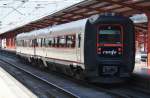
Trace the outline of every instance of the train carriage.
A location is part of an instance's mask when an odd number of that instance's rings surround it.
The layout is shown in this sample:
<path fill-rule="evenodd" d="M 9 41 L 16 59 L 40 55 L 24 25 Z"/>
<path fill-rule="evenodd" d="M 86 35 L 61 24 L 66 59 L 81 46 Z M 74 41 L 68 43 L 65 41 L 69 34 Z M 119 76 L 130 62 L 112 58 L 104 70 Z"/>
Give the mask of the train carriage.
<path fill-rule="evenodd" d="M 125 17 L 111 14 L 112 15 L 95 15 L 89 18 L 68 23 L 54 26 L 39 30 L 32 31 L 28 33 L 24 33 L 17 35 L 16 40 L 17 44 L 16 48 L 17 54 L 22 57 L 27 58 L 29 62 L 34 62 L 38 63 L 42 67 L 49 67 L 49 68 L 57 71 L 61 71 L 69 75 L 74 76 L 80 78 L 85 78 L 89 80 L 87 81 L 94 82 L 111 83 L 124 81 L 129 78 L 133 70 L 134 66 L 135 57 L 134 34 L 134 26 L 131 20 Z"/>

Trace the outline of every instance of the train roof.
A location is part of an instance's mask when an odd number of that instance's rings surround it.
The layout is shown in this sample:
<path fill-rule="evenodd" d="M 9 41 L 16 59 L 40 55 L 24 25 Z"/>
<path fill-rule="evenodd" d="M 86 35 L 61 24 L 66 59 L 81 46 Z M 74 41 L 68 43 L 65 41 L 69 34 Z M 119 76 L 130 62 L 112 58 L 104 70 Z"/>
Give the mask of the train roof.
<path fill-rule="evenodd" d="M 87 17 L 86 19 L 78 20 L 79 21 L 74 21 L 72 22 L 59 25 L 55 25 L 51 27 L 43 28 L 45 29 L 36 30 L 29 32 L 24 32 L 20 34 L 18 34 L 16 38 L 19 39 L 32 39 L 36 37 L 37 38 L 48 37 L 52 34 L 53 36 L 55 32 L 56 35 L 56 32 L 58 36 L 60 35 L 64 35 L 65 32 L 65 34 L 77 32 L 73 30 L 77 30 L 80 29 L 84 30 L 86 23 L 88 19 Z"/>
<path fill-rule="evenodd" d="M 78 31 L 80 30 L 78 29 L 83 30 L 84 30 L 87 22 L 88 18 L 84 19 L 76 21 L 75 21 L 68 23 L 63 24 L 54 26 L 51 28 L 52 33 L 57 33 L 59 35 L 66 33 L 74 33 Z M 68 32 L 69 31 L 71 32 Z"/>
<path fill-rule="evenodd" d="M 17 35 L 16 38 L 21 40 L 22 38 L 22 40 L 25 39 L 31 39 L 35 37 L 35 34 L 32 32 L 34 31 L 27 33 L 23 32 L 23 33 Z"/>

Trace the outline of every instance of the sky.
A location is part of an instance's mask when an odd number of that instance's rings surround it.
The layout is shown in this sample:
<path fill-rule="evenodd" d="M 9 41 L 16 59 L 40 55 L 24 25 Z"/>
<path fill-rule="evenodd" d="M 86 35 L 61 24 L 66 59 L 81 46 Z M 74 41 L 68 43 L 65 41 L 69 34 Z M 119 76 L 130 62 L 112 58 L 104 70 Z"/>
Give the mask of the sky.
<path fill-rule="evenodd" d="M 28 23 L 32 21 L 38 20 L 39 19 L 45 16 L 49 15 L 62 9 L 77 3 L 82 1 L 84 0 L 0 0 L 0 33 L 3 33 L 12 29 L 19 27 Z"/>

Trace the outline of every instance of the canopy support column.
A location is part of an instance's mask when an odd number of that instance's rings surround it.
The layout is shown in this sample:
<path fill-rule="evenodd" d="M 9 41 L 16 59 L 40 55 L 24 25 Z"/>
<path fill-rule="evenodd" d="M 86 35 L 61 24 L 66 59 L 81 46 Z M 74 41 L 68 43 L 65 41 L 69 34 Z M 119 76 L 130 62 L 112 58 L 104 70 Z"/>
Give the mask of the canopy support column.
<path fill-rule="evenodd" d="M 148 56 L 147 61 L 147 65 L 150 66 L 150 13 L 147 13 L 148 23 L 148 28 L 147 32 L 148 36 L 147 35 L 148 38 L 147 51 Z"/>

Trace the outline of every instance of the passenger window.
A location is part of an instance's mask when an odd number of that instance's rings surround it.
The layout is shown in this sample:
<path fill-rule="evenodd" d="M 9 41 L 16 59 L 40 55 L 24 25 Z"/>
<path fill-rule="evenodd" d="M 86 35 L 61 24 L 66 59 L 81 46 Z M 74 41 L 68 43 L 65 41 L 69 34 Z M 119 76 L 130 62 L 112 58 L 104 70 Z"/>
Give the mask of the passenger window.
<path fill-rule="evenodd" d="M 41 47 L 41 39 L 37 39 L 38 48 L 39 47 Z"/>
<path fill-rule="evenodd" d="M 26 47 L 29 47 L 29 40 L 25 40 L 26 42 Z"/>
<path fill-rule="evenodd" d="M 36 48 L 38 45 L 37 39 L 34 39 L 34 44 Z"/>
<path fill-rule="evenodd" d="M 49 38 L 47 42 L 48 46 L 51 47 L 52 45 L 53 39 L 51 38 Z"/>
<path fill-rule="evenodd" d="M 25 47 L 24 42 L 24 40 L 22 40 L 22 46 Z"/>
<path fill-rule="evenodd" d="M 22 40 L 17 40 L 17 46 L 23 46 Z"/>
<path fill-rule="evenodd" d="M 56 44 L 55 38 L 53 38 L 52 45 L 54 48 L 55 46 L 55 42 Z"/>
<path fill-rule="evenodd" d="M 26 47 L 26 41 L 24 39 L 23 42 L 24 47 Z"/>
<path fill-rule="evenodd" d="M 45 38 L 43 38 L 42 41 L 42 47 L 45 47 L 46 45 Z"/>
<path fill-rule="evenodd" d="M 32 47 L 34 47 L 34 40 L 32 40 Z"/>
<path fill-rule="evenodd" d="M 67 43 L 66 41 L 67 44 L 67 48 L 68 47 L 74 48 L 75 46 L 75 35 L 67 35 L 69 36 L 65 36 L 67 37 L 66 39 Z"/>
<path fill-rule="evenodd" d="M 57 37 L 56 40 L 56 47 L 60 47 L 59 46 L 60 37 Z"/>
<path fill-rule="evenodd" d="M 59 41 L 59 46 L 61 47 L 65 47 L 66 46 L 65 43 L 66 45 L 66 40 L 65 36 L 60 36 L 62 37 L 58 37 L 60 38 Z"/>
<path fill-rule="evenodd" d="M 49 38 L 48 40 L 46 37 L 45 42 L 46 47 L 50 46 L 49 45 L 48 42 L 49 44 Z"/>
<path fill-rule="evenodd" d="M 78 34 L 78 48 L 80 48 L 81 44 L 81 34 Z"/>
<path fill-rule="evenodd" d="M 53 44 L 53 38 L 47 38 L 46 37 L 45 42 L 46 47 L 51 47 Z"/>

